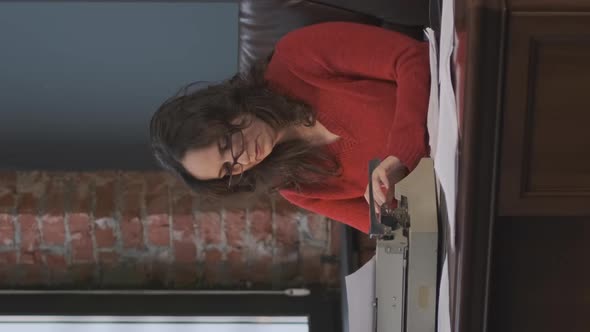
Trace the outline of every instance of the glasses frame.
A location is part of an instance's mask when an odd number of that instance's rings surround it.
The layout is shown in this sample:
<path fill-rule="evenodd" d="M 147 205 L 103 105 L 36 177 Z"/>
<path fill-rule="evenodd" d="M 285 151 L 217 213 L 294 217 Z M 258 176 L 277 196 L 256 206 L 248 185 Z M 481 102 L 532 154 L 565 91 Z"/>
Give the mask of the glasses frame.
<path fill-rule="evenodd" d="M 229 147 L 233 161 L 229 169 L 228 190 L 240 183 L 243 177 L 243 165 L 238 162 L 238 160 L 245 151 L 244 139 L 244 135 L 241 129 L 234 129 L 229 132 L 227 138 Z M 241 149 L 236 151 L 234 144 L 234 138 L 233 140 L 235 134 L 239 134 L 238 138 L 241 143 Z M 238 175 L 234 175 L 237 171 Z M 235 181 L 236 176 L 240 176 L 236 179 Z"/>

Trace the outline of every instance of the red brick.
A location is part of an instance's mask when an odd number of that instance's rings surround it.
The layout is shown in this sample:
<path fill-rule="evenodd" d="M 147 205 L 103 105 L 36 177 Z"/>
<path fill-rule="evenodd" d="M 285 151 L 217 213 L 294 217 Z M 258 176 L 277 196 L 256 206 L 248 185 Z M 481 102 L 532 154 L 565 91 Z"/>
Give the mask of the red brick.
<path fill-rule="evenodd" d="M 331 223 L 330 240 L 329 254 L 334 255 L 339 255 L 342 249 L 342 235 L 341 235 L 344 230 L 344 225 L 340 223 L 332 221 L 328 221 Z"/>
<path fill-rule="evenodd" d="M 192 263 L 197 261 L 197 251 L 195 243 L 185 242 L 174 242 L 174 248 L 175 262 L 180 263 Z"/>
<path fill-rule="evenodd" d="M 110 248 L 115 246 L 117 241 L 114 228 L 115 226 L 115 221 L 111 219 L 104 218 L 100 219 L 94 221 L 94 232 L 96 243 L 98 248 Z"/>
<path fill-rule="evenodd" d="M 148 262 L 143 263 L 103 264 L 100 267 L 100 284 L 108 287 L 117 288 L 127 287 L 130 286 L 134 288 L 138 286 L 144 286 L 149 285 L 149 287 L 160 286 L 153 284 L 152 271 L 152 264 Z"/>
<path fill-rule="evenodd" d="M 307 221 L 310 234 L 314 240 L 327 241 L 328 237 L 328 223 L 325 217 L 317 214 L 309 213 L 308 216 Z"/>
<path fill-rule="evenodd" d="M 38 198 L 31 192 L 25 192 L 20 195 L 17 206 L 17 214 L 37 214 L 38 204 Z"/>
<path fill-rule="evenodd" d="M 222 254 L 218 249 L 212 249 L 205 252 L 204 267 L 205 265 L 204 278 L 207 283 L 219 284 L 219 278 L 221 278 Z"/>
<path fill-rule="evenodd" d="M 137 280 L 141 282 L 142 281 L 144 282 L 151 279 L 152 277 L 153 279 L 152 274 L 154 274 L 154 269 L 157 277 L 158 273 L 157 275 L 158 268 L 156 266 L 155 270 L 151 263 L 136 263 L 134 269 L 136 274 Z"/>
<path fill-rule="evenodd" d="M 20 267 L 22 271 L 22 276 L 17 280 L 17 284 L 24 286 L 41 286 L 47 284 L 44 275 L 44 268 L 39 265 L 21 265 Z"/>
<path fill-rule="evenodd" d="M 278 264 L 279 270 L 278 277 L 282 283 L 291 284 L 296 283 L 301 285 L 302 281 L 299 265 L 297 261 L 286 261 Z"/>
<path fill-rule="evenodd" d="M 108 172 L 100 173 L 97 177 L 95 191 L 95 205 L 94 216 L 96 219 L 105 218 L 109 218 L 113 216 L 115 209 L 115 205 L 116 185 L 118 176 L 114 173 Z"/>
<path fill-rule="evenodd" d="M 236 248 L 240 248 L 244 245 L 246 232 L 246 210 L 228 210 L 225 214 L 225 232 L 228 246 Z"/>
<path fill-rule="evenodd" d="M 176 263 L 186 263 L 195 262 L 197 259 L 197 251 L 196 251 L 194 223 L 192 216 L 176 215 L 173 220 L 173 235 L 175 259 Z"/>
<path fill-rule="evenodd" d="M 72 213 L 69 217 L 69 230 L 71 234 L 82 232 L 90 232 L 91 229 L 90 218 L 89 214 L 81 213 Z"/>
<path fill-rule="evenodd" d="M 173 214 L 180 215 L 192 215 L 193 213 L 193 196 L 189 194 L 184 193 L 184 194 L 179 195 L 174 198 L 172 209 Z"/>
<path fill-rule="evenodd" d="M 46 203 L 44 213 L 49 216 L 63 216 L 65 208 L 65 185 L 62 176 L 57 175 L 53 175 L 50 182 L 48 182 L 47 191 L 45 194 Z"/>
<path fill-rule="evenodd" d="M 73 261 L 77 263 L 84 262 L 94 262 L 93 248 L 91 240 L 89 236 L 85 237 L 76 238 L 76 240 L 72 240 L 71 246 L 72 248 L 72 257 Z"/>
<path fill-rule="evenodd" d="M 92 264 L 75 264 L 77 265 L 72 265 L 69 269 L 68 277 L 73 283 L 77 284 L 88 285 L 92 284 L 96 268 L 96 265 Z"/>
<path fill-rule="evenodd" d="M 46 262 L 48 267 L 55 270 L 64 270 L 67 266 L 67 261 L 64 255 L 53 253 L 47 253 L 45 256 Z"/>
<path fill-rule="evenodd" d="M 9 214 L 0 213 L 0 246 L 10 246 L 14 245 L 15 241 L 14 237 L 15 233 L 13 221 L 13 216 Z"/>
<path fill-rule="evenodd" d="M 231 250 L 227 255 L 227 260 L 229 267 L 230 277 L 234 280 L 246 279 L 248 275 L 247 264 L 243 250 Z"/>
<path fill-rule="evenodd" d="M 10 213 L 16 201 L 16 195 L 12 194 L 2 193 L 0 193 L 0 213 Z"/>
<path fill-rule="evenodd" d="M 45 215 L 42 219 L 42 224 L 43 240 L 44 244 L 49 245 L 54 245 L 63 246 L 65 243 L 65 228 L 64 217 L 60 216 Z"/>
<path fill-rule="evenodd" d="M 249 212 L 249 216 L 251 225 L 251 230 L 250 230 L 252 238 L 256 241 L 260 241 L 268 239 L 272 236 L 272 211 L 269 209 L 260 208 L 258 209 L 254 209 Z"/>
<path fill-rule="evenodd" d="M 145 197 L 147 213 L 150 214 L 165 214 L 169 213 L 169 195 L 168 186 L 169 178 L 166 174 L 158 172 L 159 173 L 149 173 L 145 175 L 146 185 Z"/>
<path fill-rule="evenodd" d="M 147 188 L 152 191 L 156 190 L 160 190 L 163 188 L 167 188 L 174 179 L 167 173 L 163 171 L 158 171 L 154 172 L 143 172 L 143 178 L 146 184 Z"/>
<path fill-rule="evenodd" d="M 17 213 L 37 214 L 39 207 L 39 200 L 46 191 L 48 180 L 48 178 L 44 172 L 33 172 L 19 173 L 17 180 L 17 190 L 20 195 L 17 204 Z"/>
<path fill-rule="evenodd" d="M 146 206 L 146 210 L 148 214 L 164 214 L 169 212 L 169 202 L 167 193 L 155 194 L 146 194 L 145 198 Z"/>
<path fill-rule="evenodd" d="M 248 280 L 249 280 L 255 283 L 268 283 L 271 281 L 273 262 L 272 255 L 257 255 L 254 261 L 249 262 L 248 276 Z"/>
<path fill-rule="evenodd" d="M 52 281 L 53 282 L 62 282 L 67 279 L 68 273 L 68 266 L 66 258 L 62 254 L 49 253 L 45 255 L 47 264 L 47 270 Z"/>
<path fill-rule="evenodd" d="M 0 288 L 1 288 L 11 283 L 12 276 L 16 269 L 15 270 L 16 263 L 7 263 L 13 259 L 16 259 L 16 253 L 10 253 L 15 256 L 13 258 L 7 257 L 8 253 L 0 253 Z"/>
<path fill-rule="evenodd" d="M 71 212 L 76 213 L 89 214 L 91 211 L 92 193 L 90 190 L 92 183 L 94 182 L 92 173 L 73 173 L 71 179 L 71 183 L 75 189 L 72 194 L 69 198 Z"/>
<path fill-rule="evenodd" d="M 12 283 L 14 272 L 13 270 L 0 266 L 0 287 L 5 288 L 9 288 L 12 284 Z"/>
<path fill-rule="evenodd" d="M 274 194 L 270 195 L 260 196 L 259 199 L 255 201 L 251 208 L 255 210 L 259 209 L 262 210 L 272 210 L 275 199 L 274 197 L 273 199 L 273 195 L 276 195 L 282 199 L 282 196 L 281 196 L 277 194 Z"/>
<path fill-rule="evenodd" d="M 165 286 L 167 286 L 169 277 L 171 270 L 170 266 L 167 264 L 163 264 L 159 263 L 157 264 L 153 264 L 151 268 L 150 273 L 151 281 L 159 284 Z"/>
<path fill-rule="evenodd" d="M 0 213 L 10 213 L 13 209 L 16 202 L 17 182 L 17 173 L 10 171 L 0 171 Z"/>
<path fill-rule="evenodd" d="M 141 217 L 141 205 L 143 198 L 143 191 L 144 185 L 142 173 L 132 172 L 134 173 L 129 172 L 123 174 L 121 178 L 122 194 L 122 208 L 121 212 L 125 219 L 126 218 Z"/>
<path fill-rule="evenodd" d="M 173 215 L 173 223 L 174 237 L 176 240 L 183 241 L 185 240 L 190 241 L 194 241 L 195 235 L 195 221 L 192 215 Z"/>
<path fill-rule="evenodd" d="M 199 232 L 202 237 L 203 242 L 206 244 L 220 244 L 222 241 L 222 229 L 221 218 L 219 212 L 213 211 L 215 212 L 198 212 L 196 216 L 197 223 L 199 228 Z"/>
<path fill-rule="evenodd" d="M 91 231 L 90 233 L 91 227 L 89 215 L 81 214 L 70 215 L 69 223 L 71 238 L 72 258 L 73 262 L 94 262 L 94 251 L 92 242 Z"/>
<path fill-rule="evenodd" d="M 323 254 L 323 250 L 319 248 L 305 247 L 301 247 L 301 274 L 303 278 L 306 283 L 319 283 L 321 270 L 321 255 Z"/>
<path fill-rule="evenodd" d="M 0 252 L 0 267 L 6 266 L 7 265 L 16 265 L 17 261 L 17 256 L 15 251 L 9 251 L 7 252 Z"/>
<path fill-rule="evenodd" d="M 128 248 L 140 249 L 144 248 L 143 233 L 143 226 L 138 218 L 132 218 L 130 219 L 123 219 L 120 224 L 121 232 L 123 247 Z"/>
<path fill-rule="evenodd" d="M 123 195 L 122 202 L 122 209 L 121 214 L 126 218 L 140 217 L 142 215 L 141 208 L 141 201 L 144 197 L 140 193 L 134 192 L 132 193 L 127 193 Z"/>
<path fill-rule="evenodd" d="M 275 264 L 279 265 L 292 264 L 297 264 L 299 261 L 299 251 L 297 248 L 290 250 L 289 250 L 282 248 L 277 248 L 277 249 L 274 254 L 274 258 Z"/>
<path fill-rule="evenodd" d="M 20 247 L 24 251 L 32 252 L 38 248 L 39 244 L 39 230 L 37 224 L 35 215 L 27 214 L 22 214 L 18 217 L 18 221 L 20 225 L 21 241 Z"/>
<path fill-rule="evenodd" d="M 15 186 L 17 182 L 17 173 L 16 171 L 4 170 L 0 170 L 0 186 Z"/>
<path fill-rule="evenodd" d="M 299 232 L 295 213 L 290 214 L 275 214 L 276 222 L 276 239 L 277 247 L 285 250 L 290 251 L 295 250 L 299 244 Z"/>
<path fill-rule="evenodd" d="M 21 266 L 22 264 L 29 265 L 27 264 L 37 265 L 42 264 L 43 260 L 42 259 L 42 254 L 38 251 L 26 251 L 22 250 L 21 253 L 20 258 L 20 262 Z"/>
<path fill-rule="evenodd" d="M 101 265 L 111 266 L 116 264 L 119 263 L 120 255 L 116 252 L 99 252 L 98 256 L 98 260 Z"/>
<path fill-rule="evenodd" d="M 212 265 L 218 264 L 222 261 L 223 255 L 219 249 L 210 249 L 205 252 L 205 265 L 211 264 Z"/>
<path fill-rule="evenodd" d="M 199 280 L 199 271 L 197 267 L 193 264 L 177 264 L 173 266 L 174 273 L 172 281 L 175 287 L 195 286 Z"/>
<path fill-rule="evenodd" d="M 148 217 L 148 238 L 151 244 L 159 246 L 169 246 L 170 242 L 170 225 L 168 215 L 164 214 L 158 215 L 152 215 Z"/>

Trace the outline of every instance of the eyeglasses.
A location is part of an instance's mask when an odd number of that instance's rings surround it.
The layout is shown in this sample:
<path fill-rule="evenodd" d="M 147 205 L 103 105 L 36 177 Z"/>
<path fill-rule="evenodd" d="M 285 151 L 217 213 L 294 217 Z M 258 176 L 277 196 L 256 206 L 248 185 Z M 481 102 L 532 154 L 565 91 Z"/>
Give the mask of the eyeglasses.
<path fill-rule="evenodd" d="M 243 172 L 243 165 L 238 162 L 238 160 L 245 150 L 244 145 L 244 136 L 242 130 L 238 129 L 229 132 L 226 138 L 228 147 L 229 147 L 234 162 L 230 165 L 229 163 L 225 163 L 220 172 L 220 178 L 224 171 L 226 175 L 229 175 L 228 186 L 229 189 L 238 184 L 242 180 Z"/>

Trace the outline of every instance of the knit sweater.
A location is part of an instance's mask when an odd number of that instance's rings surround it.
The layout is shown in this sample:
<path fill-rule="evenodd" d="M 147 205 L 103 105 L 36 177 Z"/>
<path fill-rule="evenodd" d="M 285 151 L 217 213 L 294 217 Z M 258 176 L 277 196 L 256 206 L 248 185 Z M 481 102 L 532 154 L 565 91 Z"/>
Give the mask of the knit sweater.
<path fill-rule="evenodd" d="M 293 204 L 351 226 L 363 232 L 368 233 L 370 222 L 368 205 L 363 195 L 368 184 L 368 164 L 371 159 L 378 158 L 382 160 L 391 155 L 396 157 L 411 171 L 415 168 L 420 159 L 428 154 L 426 125 L 429 91 L 429 67 L 428 44 L 410 38 L 399 33 L 372 26 L 341 22 L 331 22 L 313 25 L 296 30 L 283 37 L 277 44 L 265 76 L 271 88 L 306 102 L 317 112 L 317 120 L 341 138 L 325 148 L 336 157 L 341 166 L 341 176 L 328 178 L 320 185 L 303 186 L 300 191 L 283 190 L 279 193 Z"/>

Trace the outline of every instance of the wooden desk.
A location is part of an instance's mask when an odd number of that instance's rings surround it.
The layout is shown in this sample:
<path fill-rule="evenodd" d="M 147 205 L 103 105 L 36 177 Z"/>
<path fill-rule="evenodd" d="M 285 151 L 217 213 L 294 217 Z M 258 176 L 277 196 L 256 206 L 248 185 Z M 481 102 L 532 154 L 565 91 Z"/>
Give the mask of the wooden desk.
<path fill-rule="evenodd" d="M 455 331 L 590 331 L 590 1 L 574 0 L 455 0 L 455 22 L 458 39 L 455 67 L 456 82 L 461 128 L 457 222 L 457 246 L 450 259 L 452 302 L 451 317 Z"/>

